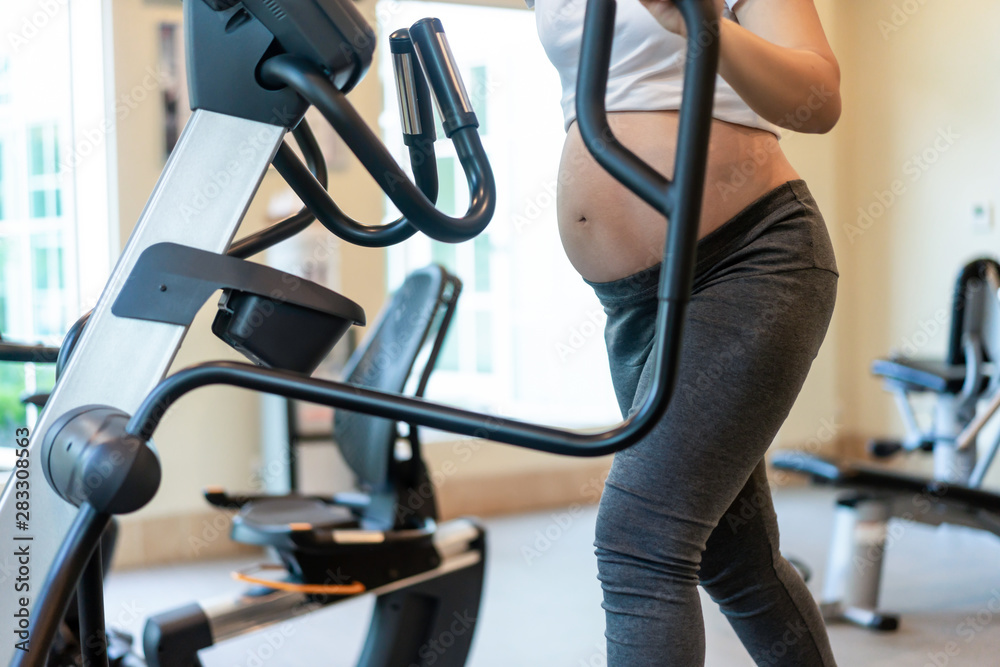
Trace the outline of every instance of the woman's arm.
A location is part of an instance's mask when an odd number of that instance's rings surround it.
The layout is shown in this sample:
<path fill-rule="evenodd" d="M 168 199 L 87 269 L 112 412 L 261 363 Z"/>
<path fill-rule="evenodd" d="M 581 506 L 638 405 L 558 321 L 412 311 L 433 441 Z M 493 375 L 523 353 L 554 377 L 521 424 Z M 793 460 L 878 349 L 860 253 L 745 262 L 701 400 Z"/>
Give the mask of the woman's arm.
<path fill-rule="evenodd" d="M 765 119 L 782 127 L 802 132 L 825 133 L 835 126 L 841 114 L 840 68 L 825 35 L 813 0 L 742 0 L 734 5 L 739 24 L 723 19 L 719 27 L 720 43 L 719 73 L 754 111 Z M 683 34 L 683 26 L 672 0 L 640 0 L 667 30 Z"/>

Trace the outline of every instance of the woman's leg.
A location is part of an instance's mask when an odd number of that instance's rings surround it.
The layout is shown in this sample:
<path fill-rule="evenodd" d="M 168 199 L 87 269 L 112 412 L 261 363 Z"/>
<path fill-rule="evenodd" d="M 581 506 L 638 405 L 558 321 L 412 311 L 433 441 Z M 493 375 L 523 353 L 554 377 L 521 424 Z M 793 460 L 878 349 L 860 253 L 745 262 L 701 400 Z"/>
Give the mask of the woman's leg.
<path fill-rule="evenodd" d="M 761 462 L 708 539 L 699 574 L 700 583 L 719 606 L 757 665 L 834 665 L 820 612 L 800 574 L 780 553 L 777 520 L 771 500 L 765 464 Z"/>
<path fill-rule="evenodd" d="M 832 271 L 814 268 L 770 273 L 757 268 L 733 266 L 697 289 L 688 310 L 677 388 L 667 414 L 644 440 L 616 456 L 599 509 L 596 542 L 600 576 L 605 595 L 609 665 L 633 667 L 664 665 L 686 667 L 704 664 L 704 632 L 697 587 L 706 547 L 714 571 L 702 574 L 733 617 L 751 607 L 753 618 L 740 625 L 740 635 L 751 652 L 770 645 L 790 627 L 806 629 L 778 660 L 760 663 L 803 666 L 834 665 L 823 625 L 812 601 L 790 582 L 784 562 L 772 560 L 778 549 L 768 494 L 759 501 L 765 509 L 730 536 L 720 531 L 723 516 L 739 503 L 741 492 L 758 493 L 767 488 L 760 462 L 796 398 L 826 332 L 835 297 L 836 275 Z M 636 360 L 635 350 L 647 348 L 648 330 L 631 332 L 613 308 L 609 310 L 609 351 L 618 397 L 634 396 L 633 410 L 643 398 L 656 359 L 645 359 L 641 369 L 616 360 Z M 729 555 L 740 563 L 729 568 L 713 565 Z M 635 302 L 621 308 L 636 311 Z M 771 264 L 766 252 L 761 262 Z"/>

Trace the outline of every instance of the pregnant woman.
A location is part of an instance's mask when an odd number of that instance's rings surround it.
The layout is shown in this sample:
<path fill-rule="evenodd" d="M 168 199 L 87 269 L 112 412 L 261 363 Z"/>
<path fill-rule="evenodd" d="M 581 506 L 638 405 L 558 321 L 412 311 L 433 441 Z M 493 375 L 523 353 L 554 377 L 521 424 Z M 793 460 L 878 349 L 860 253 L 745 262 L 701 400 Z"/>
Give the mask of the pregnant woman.
<path fill-rule="evenodd" d="M 609 665 L 616 667 L 704 665 L 704 628 L 697 586 L 702 585 L 721 609 L 758 665 L 830 666 L 835 664 L 821 616 L 802 579 L 780 554 L 778 533 L 763 457 L 794 402 L 825 335 L 835 302 L 837 269 L 825 223 L 811 194 L 783 153 L 778 142 L 783 131 L 829 132 L 840 116 L 839 71 L 812 0 L 715 0 L 723 20 L 712 28 L 720 41 L 721 55 L 693 296 L 688 311 L 678 384 L 669 412 L 642 442 L 616 456 L 601 501 L 595 540 L 603 590 Z M 561 166 L 558 218 L 562 243 L 573 265 L 596 292 L 608 316 L 605 334 L 616 395 L 624 417 L 640 406 L 657 361 L 652 355 L 659 265 L 669 222 L 604 172 L 588 154 L 575 123 L 575 89 L 586 0 L 537 0 L 536 21 L 542 44 L 561 76 L 567 136 Z M 611 127 L 622 143 L 667 176 L 672 176 L 685 49 L 683 21 L 672 0 L 619 0 L 607 99 Z"/>

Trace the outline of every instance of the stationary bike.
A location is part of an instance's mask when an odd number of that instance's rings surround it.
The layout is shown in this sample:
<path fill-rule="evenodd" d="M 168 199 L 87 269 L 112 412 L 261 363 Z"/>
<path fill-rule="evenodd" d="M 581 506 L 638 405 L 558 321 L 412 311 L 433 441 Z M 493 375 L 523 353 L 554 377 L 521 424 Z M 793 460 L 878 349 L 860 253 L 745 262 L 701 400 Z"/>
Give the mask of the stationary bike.
<path fill-rule="evenodd" d="M 899 616 L 880 610 L 879 599 L 885 552 L 889 545 L 889 522 L 898 519 L 934 525 L 950 524 L 967 526 L 1000 535 L 1000 495 L 980 488 L 1000 446 L 1000 437 L 980 446 L 978 436 L 1000 407 L 1000 265 L 994 259 L 973 260 L 961 269 L 955 284 L 947 356 L 943 359 L 893 358 L 875 360 L 871 371 L 884 380 L 886 389 L 893 393 L 907 429 L 902 441 L 878 440 L 871 442 L 870 453 L 874 458 L 885 460 L 904 455 L 932 455 L 933 475 L 929 478 L 858 464 L 840 465 L 817 457 L 795 452 L 782 452 L 772 458 L 774 468 L 807 475 L 815 482 L 846 489 L 838 498 L 834 531 L 820 607 L 828 620 L 843 620 L 871 629 L 889 631 L 898 628 Z M 930 429 L 921 428 L 910 400 L 912 394 L 932 394 L 935 400 Z"/>
<path fill-rule="evenodd" d="M 668 180 L 619 143 L 608 125 L 604 103 L 614 28 L 614 0 L 589 0 L 582 44 L 577 109 L 583 141 L 602 167 L 670 220 L 660 285 L 654 356 L 659 362 L 644 404 L 627 422 L 603 432 L 577 433 L 442 405 L 365 384 L 319 380 L 308 375 L 351 326 L 364 323 L 365 313 L 348 298 L 287 273 L 246 261 L 242 258 L 298 231 L 310 216 L 348 242 L 371 247 L 387 247 L 420 232 L 453 244 L 473 238 L 490 223 L 496 204 L 493 174 L 477 133 L 477 121 L 440 22 L 427 18 L 390 38 L 413 182 L 345 98 L 371 64 L 375 35 L 352 5 L 340 0 L 190 0 L 184 5 L 192 115 L 28 442 L 18 445 L 30 466 L 0 496 L 0 530 L 31 553 L 31 590 L 20 596 L 0 595 L 0 616 L 16 621 L 14 645 L 0 645 L 0 660 L 23 667 L 43 665 L 72 594 L 78 594 L 83 663 L 106 664 L 100 538 L 112 516 L 139 510 L 155 495 L 162 473 L 151 439 L 169 406 L 200 386 L 225 384 L 334 407 L 345 411 L 563 455 L 600 456 L 627 448 L 648 432 L 666 410 L 675 384 L 685 309 L 690 296 L 719 50 L 710 28 L 717 19 L 712 0 L 676 0 L 689 32 L 674 181 Z M 276 548 L 285 566 L 285 583 L 302 587 L 290 595 L 342 599 L 370 590 L 380 597 L 412 590 L 413 604 L 387 602 L 371 629 L 383 642 L 362 656 L 362 665 L 391 667 L 464 664 L 466 654 L 433 651 L 436 605 L 419 587 L 482 564 L 482 531 L 466 519 L 438 525 L 428 516 L 400 518 L 380 504 L 387 495 L 374 492 L 336 517 L 324 499 L 291 499 L 295 510 L 280 518 L 243 504 L 239 535 Z M 383 225 L 363 225 L 341 212 L 312 171 L 282 141 L 313 104 L 401 211 L 401 218 Z M 234 244 L 232 238 L 270 162 L 303 200 L 308 211 Z M 204 302 L 220 289 L 223 294 L 212 331 L 254 363 L 208 362 L 165 376 L 184 334 Z M 459 219 L 437 212 L 431 91 L 470 185 L 470 209 Z M 229 615 L 233 628 L 259 627 L 307 608 L 248 605 L 247 616 Z M 382 476 L 396 464 L 373 449 L 371 467 L 362 451 L 357 465 Z M 158 664 L 200 664 L 196 649 L 179 658 L 165 658 Z M 194 634 L 219 627 L 207 613 L 207 623 L 185 625 Z M 30 491 L 30 512 L 17 507 L 16 491 Z M 331 580 L 327 570 L 343 562 L 344 579 Z M 479 593 L 460 582 L 458 594 Z M 400 467 L 419 477 L 419 465 Z"/>

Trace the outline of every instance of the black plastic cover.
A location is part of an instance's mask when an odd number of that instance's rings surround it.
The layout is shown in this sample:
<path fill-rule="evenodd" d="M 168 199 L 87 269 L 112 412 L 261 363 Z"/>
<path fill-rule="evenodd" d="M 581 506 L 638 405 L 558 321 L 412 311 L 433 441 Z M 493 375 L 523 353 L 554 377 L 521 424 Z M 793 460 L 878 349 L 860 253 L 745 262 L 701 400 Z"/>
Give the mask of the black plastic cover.
<path fill-rule="evenodd" d="M 112 314 L 121 317 L 189 326 L 198 311 L 216 290 L 228 289 L 270 296 L 274 299 L 341 316 L 362 325 L 366 322 L 363 309 L 353 301 L 316 283 L 270 267 L 173 243 L 157 243 L 143 251 L 112 306 Z"/>
<path fill-rule="evenodd" d="M 45 433 L 42 446 L 43 471 L 50 486 L 60 497 L 78 507 L 87 503 L 99 512 L 106 514 L 123 514 L 136 511 L 146 505 L 155 494 L 161 480 L 162 472 L 157 455 L 150 444 L 127 432 L 128 415 L 118 409 L 97 405 L 78 407 L 59 417 Z"/>
<path fill-rule="evenodd" d="M 184 2 L 184 11 L 187 75 L 191 110 L 200 109 L 260 122 L 292 128 L 302 119 L 309 105 L 290 89 L 270 90 L 262 86 L 257 80 L 257 67 L 273 51 L 274 35 L 240 6 L 217 12 L 201 0 Z"/>
<path fill-rule="evenodd" d="M 197 652 L 214 644 L 210 623 L 201 606 L 195 603 L 148 618 L 143 633 L 143 648 L 148 667 L 200 667 Z"/>
<path fill-rule="evenodd" d="M 349 0 L 244 0 L 240 3 L 202 1 L 184 2 L 188 81 L 191 107 L 290 128 L 296 127 L 309 105 L 291 89 L 270 90 L 258 81 L 258 68 L 266 58 L 283 53 L 301 57 L 323 68 L 337 88 L 346 93 L 359 83 L 371 65 L 376 41 L 375 33 Z"/>
<path fill-rule="evenodd" d="M 256 363 L 270 367 L 310 374 L 352 324 L 365 324 L 365 313 L 357 303 L 318 284 L 266 266 L 173 243 L 160 243 L 149 247 L 142 253 L 112 306 L 112 313 L 119 317 L 187 325 L 214 292 L 223 290 L 220 310 L 213 325 L 213 332 Z"/>
<path fill-rule="evenodd" d="M 484 533 L 480 530 L 480 538 L 470 545 L 470 550 L 481 553 L 481 558 L 474 564 L 432 577 L 419 583 L 378 596 L 368 636 L 358 662 L 358 667 L 372 667 L 388 665 L 433 665 L 437 667 L 464 667 L 473 641 L 478 620 L 484 581 L 486 548 Z M 432 650 L 444 646 L 438 639 L 446 636 L 452 638 L 446 650 Z"/>
<path fill-rule="evenodd" d="M 273 34 L 285 53 L 301 57 L 322 67 L 329 73 L 334 84 L 343 92 L 349 92 L 363 77 L 372 63 L 377 36 L 350 0 L 243 0 L 243 6 Z"/>
<path fill-rule="evenodd" d="M 212 327 L 214 334 L 258 365 L 307 374 L 311 374 L 319 365 L 354 322 L 339 315 L 311 309 L 249 293 L 227 290 L 224 294 Z"/>

